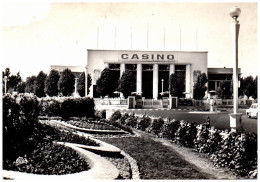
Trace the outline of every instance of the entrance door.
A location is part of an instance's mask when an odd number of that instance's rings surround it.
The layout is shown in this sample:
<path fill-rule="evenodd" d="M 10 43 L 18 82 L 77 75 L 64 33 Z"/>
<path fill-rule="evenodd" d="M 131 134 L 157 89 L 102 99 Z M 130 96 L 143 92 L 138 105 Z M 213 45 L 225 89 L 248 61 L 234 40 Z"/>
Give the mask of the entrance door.
<path fill-rule="evenodd" d="M 143 64 L 142 67 L 142 96 L 146 98 L 153 98 L 153 65 L 149 64 Z"/>

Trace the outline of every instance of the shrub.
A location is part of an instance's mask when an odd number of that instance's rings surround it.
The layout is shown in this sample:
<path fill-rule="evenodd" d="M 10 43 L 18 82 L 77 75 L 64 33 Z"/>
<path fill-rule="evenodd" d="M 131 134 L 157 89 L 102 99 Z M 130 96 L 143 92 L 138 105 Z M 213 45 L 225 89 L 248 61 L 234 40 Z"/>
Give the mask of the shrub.
<path fill-rule="evenodd" d="M 246 134 L 242 132 L 235 133 L 233 132 L 229 134 L 229 136 L 224 140 L 223 140 L 219 143 L 220 149 L 213 154 L 211 155 L 211 159 L 213 159 L 214 164 L 219 167 L 228 167 L 233 170 L 238 174 L 242 176 L 246 176 L 251 172 L 249 171 L 253 171 L 258 168 L 257 167 L 257 136 L 254 134 L 248 133 L 250 134 Z"/>
<path fill-rule="evenodd" d="M 35 141 L 33 137 L 34 132 L 38 125 L 39 105 L 36 96 L 28 96 L 21 94 L 16 96 L 12 96 L 8 94 L 3 97 L 3 154 L 3 158 L 8 158 L 13 159 L 18 155 L 22 155 L 26 152 L 31 150 L 31 147 L 35 145 Z"/>
<path fill-rule="evenodd" d="M 106 117 L 106 110 L 100 110 L 102 111 L 97 110 L 96 112 L 95 110 L 95 118 L 99 120 L 100 119 L 105 119 Z"/>
<path fill-rule="evenodd" d="M 159 119 L 154 119 L 152 122 L 152 132 L 157 135 L 161 132 L 163 124 L 164 124 L 164 122 L 162 118 L 157 118 Z"/>
<path fill-rule="evenodd" d="M 150 126 L 151 122 L 151 118 L 148 116 L 144 115 L 140 120 L 138 123 L 138 125 L 137 129 L 139 129 L 143 131 L 145 131 L 148 126 Z"/>
<path fill-rule="evenodd" d="M 121 116 L 122 116 L 120 111 L 116 111 L 111 115 L 110 120 L 111 121 L 115 121 L 121 118 Z"/>
<path fill-rule="evenodd" d="M 129 116 L 128 112 L 127 114 L 126 112 L 125 115 L 124 113 L 120 119 L 120 123 L 124 125 L 125 125 L 126 121 L 126 120 Z"/>
<path fill-rule="evenodd" d="M 164 124 L 162 128 L 162 135 L 167 138 L 172 140 L 173 139 L 175 138 L 175 134 L 176 132 L 180 126 L 180 121 L 174 119 L 172 120 L 164 123 Z"/>
<path fill-rule="evenodd" d="M 189 123 L 185 121 L 182 121 L 180 126 L 176 133 L 176 139 L 175 137 L 174 142 L 179 143 L 187 147 L 193 147 L 194 145 L 194 140 L 196 137 L 197 131 L 196 127 L 194 123 Z"/>
<path fill-rule="evenodd" d="M 137 117 L 133 114 L 135 113 L 129 115 L 129 116 L 125 121 L 125 125 L 135 128 L 137 128 L 137 122 L 138 124 L 137 119 Z"/>

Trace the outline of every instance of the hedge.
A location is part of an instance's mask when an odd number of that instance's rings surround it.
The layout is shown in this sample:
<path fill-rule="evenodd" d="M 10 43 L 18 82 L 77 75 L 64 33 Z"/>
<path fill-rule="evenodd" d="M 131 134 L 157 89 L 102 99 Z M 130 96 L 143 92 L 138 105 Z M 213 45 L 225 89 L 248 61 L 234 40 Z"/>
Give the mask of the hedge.
<path fill-rule="evenodd" d="M 36 96 L 30 96 L 22 94 L 12 96 L 9 94 L 3 95 L 3 154 L 3 158 L 10 158 L 12 159 L 17 156 L 21 156 L 32 148 L 36 143 L 33 137 L 35 132 L 35 128 L 39 126 L 38 119 L 40 108 L 38 100 Z"/>
<path fill-rule="evenodd" d="M 257 178 L 257 135 L 254 133 L 246 133 L 242 130 L 234 132 L 232 131 L 228 132 L 210 128 L 209 121 L 203 124 L 197 125 L 194 123 L 190 123 L 186 121 L 170 120 L 166 118 L 165 119 L 158 117 L 149 116 L 143 115 L 138 116 L 133 113 L 129 115 L 127 113 L 123 114 L 116 110 L 115 116 L 112 115 L 112 117 L 117 117 L 118 121 L 122 124 L 144 131 L 155 134 L 159 137 L 167 138 L 178 144 L 188 147 L 193 148 L 195 151 L 208 154 L 216 167 L 227 167 L 234 171 L 237 174 L 246 178 Z M 118 119 L 118 116 L 122 117 Z"/>
<path fill-rule="evenodd" d="M 66 98 L 62 100 L 56 100 L 55 98 L 51 99 L 42 99 L 41 102 L 41 115 L 44 116 L 60 116 L 64 119 L 68 119 L 71 117 L 85 117 L 90 118 L 95 116 L 95 107 L 94 100 L 91 98 L 85 97 L 87 98 Z"/>

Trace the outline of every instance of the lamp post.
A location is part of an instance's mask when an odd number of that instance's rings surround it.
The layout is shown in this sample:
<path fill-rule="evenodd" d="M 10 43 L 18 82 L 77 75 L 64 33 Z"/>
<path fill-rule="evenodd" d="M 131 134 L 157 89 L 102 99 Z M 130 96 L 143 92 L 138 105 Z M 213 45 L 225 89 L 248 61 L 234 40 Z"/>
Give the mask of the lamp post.
<path fill-rule="evenodd" d="M 232 130 L 240 128 L 241 124 L 241 113 L 238 113 L 238 38 L 240 25 L 238 20 L 237 19 L 241 13 L 241 9 L 236 6 L 235 6 L 230 9 L 230 15 L 233 19 L 231 26 L 231 30 L 233 38 L 233 55 L 234 53 L 233 62 L 234 65 L 233 70 L 233 112 L 234 113 L 230 114 L 230 126 Z"/>
<path fill-rule="evenodd" d="M 5 88 L 5 95 L 7 92 L 7 80 L 8 80 L 7 76 L 4 76 Z"/>
<path fill-rule="evenodd" d="M 163 87 L 164 79 L 161 80 L 162 84 L 162 94 L 163 92 Z"/>

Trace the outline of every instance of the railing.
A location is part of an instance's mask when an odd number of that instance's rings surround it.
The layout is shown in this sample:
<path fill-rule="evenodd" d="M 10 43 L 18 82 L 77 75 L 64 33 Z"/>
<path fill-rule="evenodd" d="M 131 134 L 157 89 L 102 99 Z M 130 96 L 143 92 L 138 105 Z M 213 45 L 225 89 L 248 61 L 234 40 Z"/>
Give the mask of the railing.
<path fill-rule="evenodd" d="M 94 98 L 94 101 L 96 105 L 126 105 L 128 104 L 128 100 L 127 99 L 117 98 L 103 98 L 105 99 L 98 98 Z"/>
<path fill-rule="evenodd" d="M 233 99 L 213 99 L 214 101 L 214 105 L 233 105 Z M 257 98 L 256 100 L 242 99 L 238 99 L 238 105 L 246 105 L 250 106 L 253 103 L 257 103 Z M 205 100 L 193 100 L 193 105 L 196 106 L 201 106 L 208 105 L 209 103 L 209 99 Z"/>

